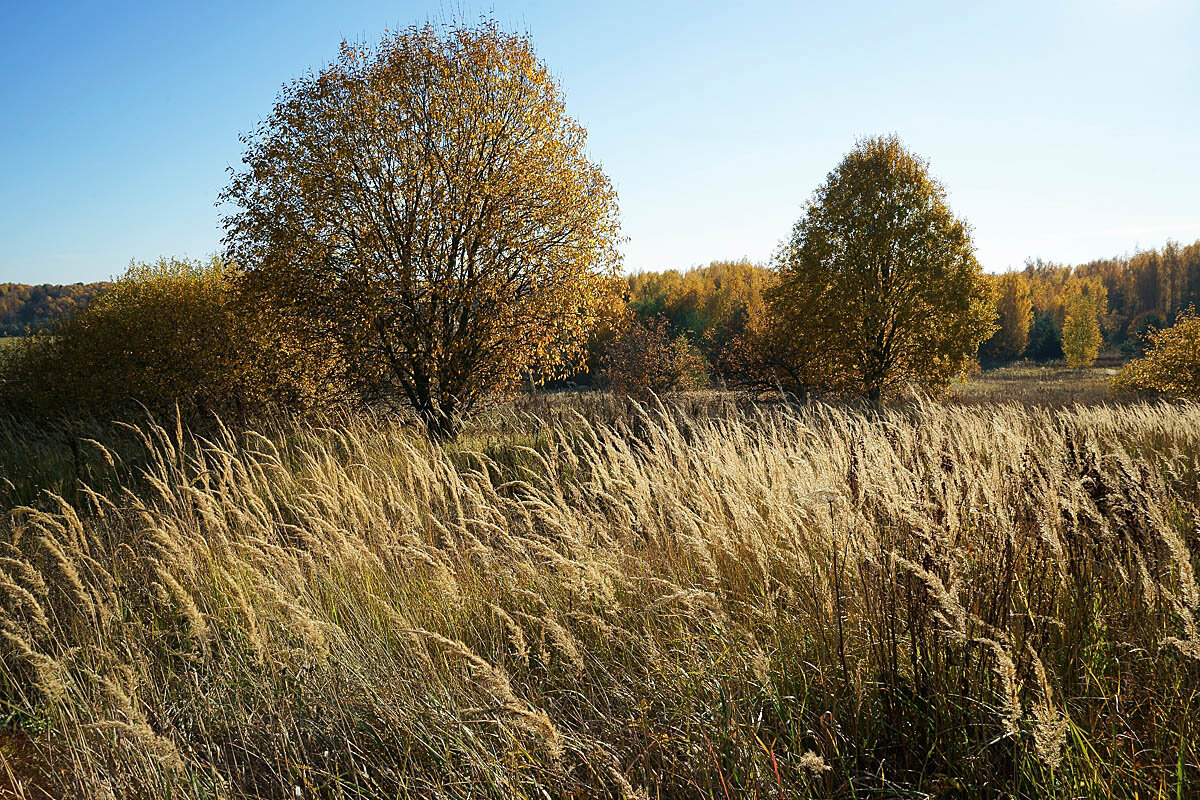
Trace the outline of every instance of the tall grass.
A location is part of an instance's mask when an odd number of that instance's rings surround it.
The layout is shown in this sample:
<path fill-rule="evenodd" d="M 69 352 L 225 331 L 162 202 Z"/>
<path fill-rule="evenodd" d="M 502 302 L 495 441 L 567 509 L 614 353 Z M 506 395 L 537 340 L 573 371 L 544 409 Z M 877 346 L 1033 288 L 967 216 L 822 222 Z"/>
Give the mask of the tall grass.
<path fill-rule="evenodd" d="M 1200 406 L 1137 406 L 1060 411 L 920 405 L 873 415 L 826 407 L 740 409 L 729 403 L 625 411 L 602 403 L 491 419 L 454 447 L 432 447 L 399 426 L 372 417 L 201 437 L 174 426 L 142 425 L 139 466 L 95 440 L 71 502 L 49 493 L 9 513 L 0 530 L 0 791 L 78 798 L 709 797 L 1185 797 L 1200 785 L 1200 635 L 1196 632 L 1200 489 Z"/>

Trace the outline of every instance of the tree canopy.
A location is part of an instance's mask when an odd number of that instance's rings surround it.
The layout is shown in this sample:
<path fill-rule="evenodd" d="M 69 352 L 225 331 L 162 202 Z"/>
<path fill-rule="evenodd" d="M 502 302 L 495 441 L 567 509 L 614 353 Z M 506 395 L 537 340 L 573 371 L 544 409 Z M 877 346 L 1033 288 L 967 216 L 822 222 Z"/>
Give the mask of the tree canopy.
<path fill-rule="evenodd" d="M 344 44 L 337 61 L 288 85 L 258 132 L 245 138 L 244 170 L 235 174 L 223 197 L 238 208 L 225 219 L 229 249 L 247 268 L 247 283 L 264 296 L 297 309 L 340 341 L 352 381 L 370 398 L 407 404 L 424 420 L 433 436 L 453 436 L 462 413 L 531 377 L 539 380 L 564 374 L 582 355 L 590 328 L 614 310 L 619 233 L 615 192 L 601 168 L 586 157 L 584 128 L 566 113 L 562 92 L 526 36 L 504 33 L 493 20 L 471 27 L 426 25 L 391 34 L 375 47 Z"/>
<path fill-rule="evenodd" d="M 789 389 L 861 395 L 875 401 L 896 395 L 906 384 L 936 390 L 970 366 L 980 343 L 994 331 L 991 292 L 974 254 L 969 228 L 946 207 L 944 188 L 929 175 L 927 163 L 907 150 L 895 136 L 861 140 L 819 187 L 776 257 L 780 281 L 768 293 L 768 314 L 760 344 L 768 377 Z"/>
<path fill-rule="evenodd" d="M 1000 362 L 1010 360 L 1024 353 L 1029 345 L 1030 330 L 1034 320 L 1034 316 L 1030 283 L 1023 274 L 1012 272 L 994 278 L 996 301 L 999 328 L 980 348 L 980 359 L 990 362 Z"/>

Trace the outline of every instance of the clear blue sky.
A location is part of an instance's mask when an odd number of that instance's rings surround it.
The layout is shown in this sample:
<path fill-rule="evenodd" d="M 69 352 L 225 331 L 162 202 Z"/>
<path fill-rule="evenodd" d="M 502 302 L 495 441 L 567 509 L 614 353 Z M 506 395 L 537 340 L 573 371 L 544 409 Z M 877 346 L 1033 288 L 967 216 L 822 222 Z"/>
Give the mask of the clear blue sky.
<path fill-rule="evenodd" d="M 333 58 L 342 38 L 377 40 L 385 29 L 445 16 L 473 18 L 489 11 L 510 28 L 527 29 L 566 90 L 569 110 L 590 130 L 590 153 L 604 165 L 620 194 L 628 270 L 682 268 L 720 258 L 766 259 L 787 232 L 814 188 L 860 136 L 896 131 L 949 188 L 952 208 L 973 224 L 981 260 L 990 271 L 1020 265 L 1028 255 L 1071 263 L 1200 237 L 1200 3 L 1195 0 L 1040 0 L 1036 2 L 703 2 L 375 2 L 47 2 L 0 0 L 0 281 L 59 282 L 100 279 L 121 272 L 129 261 L 168 255 L 204 257 L 221 247 L 216 197 L 242 150 L 237 137 L 266 115 L 282 83 Z"/>

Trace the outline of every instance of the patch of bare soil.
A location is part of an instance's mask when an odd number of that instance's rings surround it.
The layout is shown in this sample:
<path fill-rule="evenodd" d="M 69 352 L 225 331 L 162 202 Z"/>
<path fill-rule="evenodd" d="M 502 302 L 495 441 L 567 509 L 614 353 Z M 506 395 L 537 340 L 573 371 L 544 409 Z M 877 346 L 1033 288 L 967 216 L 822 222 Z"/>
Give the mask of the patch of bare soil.
<path fill-rule="evenodd" d="M 0 732 L 0 800 L 58 800 L 57 796 L 46 789 L 44 774 L 35 766 L 38 762 L 38 754 L 28 739 L 18 734 Z"/>

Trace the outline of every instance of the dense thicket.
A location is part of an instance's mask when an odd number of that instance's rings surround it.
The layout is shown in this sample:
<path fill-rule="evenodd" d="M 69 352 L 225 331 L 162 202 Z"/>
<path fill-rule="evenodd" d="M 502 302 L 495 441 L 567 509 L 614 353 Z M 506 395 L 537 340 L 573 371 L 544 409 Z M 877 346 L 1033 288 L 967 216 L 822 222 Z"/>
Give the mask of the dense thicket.
<path fill-rule="evenodd" d="M 663 333 L 673 340 L 683 335 L 704 361 L 706 370 L 719 379 L 730 378 L 736 367 L 730 363 L 731 346 L 764 311 L 764 292 L 776 278 L 775 272 L 768 267 L 744 261 L 714 261 L 707 265 L 683 271 L 673 269 L 633 274 L 626 279 L 625 298 L 628 310 L 641 325 L 649 328 L 664 323 Z M 606 364 L 604 355 L 612 345 L 613 334 L 598 337 L 592 347 L 599 356 L 593 363 Z"/>
<path fill-rule="evenodd" d="M 704 388 L 710 381 L 710 366 L 700 350 L 683 332 L 672 336 L 669 323 L 661 316 L 646 322 L 633 318 L 619 330 L 608 345 L 603 356 L 603 366 L 598 375 L 598 385 L 615 393 L 646 399 L 654 395 L 661 396 L 676 392 Z"/>
<path fill-rule="evenodd" d="M 138 414 L 143 407 L 160 414 L 178 410 L 186 416 L 213 412 L 238 418 L 270 408 L 305 409 L 331 398 L 335 385 L 330 379 L 335 362 L 332 349 L 300 336 L 299 320 L 281 309 L 255 303 L 238 289 L 235 268 L 220 259 L 198 262 L 165 259 L 153 264 L 137 264 L 75 315 L 58 320 L 42 335 L 28 337 L 0 351 L 0 409 L 39 419 L 94 415 L 104 417 Z"/>

